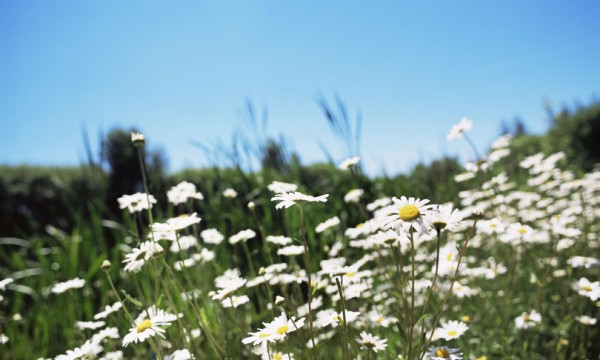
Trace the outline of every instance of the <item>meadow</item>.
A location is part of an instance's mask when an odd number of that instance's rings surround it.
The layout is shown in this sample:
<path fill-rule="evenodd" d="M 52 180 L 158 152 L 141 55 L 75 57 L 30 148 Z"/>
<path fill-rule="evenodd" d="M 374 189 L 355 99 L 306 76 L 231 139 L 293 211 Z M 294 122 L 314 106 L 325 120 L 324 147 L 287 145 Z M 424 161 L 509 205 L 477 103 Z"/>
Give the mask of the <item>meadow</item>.
<path fill-rule="evenodd" d="M 158 193 L 143 151 L 152 134 L 132 133 L 128 148 L 137 154 L 140 192 L 120 194 L 116 203 L 122 217 L 112 218 L 85 194 L 79 193 L 83 206 L 70 214 L 75 225 L 67 230 L 55 223 L 29 237 L 7 236 L 0 238 L 0 359 L 401 359 L 597 359 L 599 355 L 597 318 L 599 309 L 598 253 L 600 228 L 600 170 L 574 171 L 569 152 L 516 152 L 512 146 L 520 138 L 506 134 L 494 141 L 484 155 L 479 154 L 447 179 L 437 173 L 417 172 L 412 182 L 395 183 L 391 178 L 370 179 L 361 170 L 362 160 L 355 155 L 333 165 L 301 169 L 293 166 L 279 171 L 212 168 L 203 173 L 181 172 L 173 185 Z M 448 140 L 468 141 L 472 123 L 465 118 L 448 132 Z M 439 190 L 425 193 L 422 186 L 430 182 Z"/>

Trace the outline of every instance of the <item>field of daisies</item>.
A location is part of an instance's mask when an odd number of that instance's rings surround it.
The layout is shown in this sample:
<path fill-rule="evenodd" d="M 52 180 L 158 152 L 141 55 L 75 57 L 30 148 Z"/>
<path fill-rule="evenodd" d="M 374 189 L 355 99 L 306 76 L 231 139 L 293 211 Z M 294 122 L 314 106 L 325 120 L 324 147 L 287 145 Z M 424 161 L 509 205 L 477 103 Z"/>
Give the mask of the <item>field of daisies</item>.
<path fill-rule="evenodd" d="M 147 180 L 148 171 L 142 155 L 139 162 L 144 188 L 140 193 L 124 194 L 117 200 L 124 217 L 121 223 L 99 217 L 69 232 L 48 225 L 45 235 L 29 239 L 1 238 L 0 321 L 0 359 L 8 359 L 402 359 L 597 359 L 599 355 L 597 318 L 600 305 L 598 253 L 600 226 L 600 171 L 577 174 L 566 167 L 565 153 L 532 154 L 516 162 L 509 173 L 511 136 L 502 136 L 492 143 L 487 154 L 468 164 L 453 180 L 463 188 L 456 203 L 442 203 L 432 196 L 417 197 L 409 190 L 389 186 L 361 187 L 361 158 L 351 157 L 336 165 L 340 178 L 322 180 L 329 185 L 307 187 L 305 178 L 291 173 L 276 179 L 241 171 L 238 176 L 254 186 L 226 187 L 183 180 L 159 197 Z M 472 123 L 465 118 L 448 132 L 448 140 L 469 140 Z M 140 133 L 132 133 L 130 146 L 141 155 L 148 140 Z M 107 232 L 120 240 L 113 245 L 103 240 Z"/>

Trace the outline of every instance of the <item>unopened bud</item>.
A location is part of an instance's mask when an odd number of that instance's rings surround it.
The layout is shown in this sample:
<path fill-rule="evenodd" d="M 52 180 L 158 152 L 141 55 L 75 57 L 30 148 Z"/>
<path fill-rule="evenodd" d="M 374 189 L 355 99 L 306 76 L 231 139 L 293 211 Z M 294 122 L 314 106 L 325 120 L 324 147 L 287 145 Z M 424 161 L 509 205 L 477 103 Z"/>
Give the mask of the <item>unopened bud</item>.
<path fill-rule="evenodd" d="M 252 210 L 253 209 L 255 208 L 255 203 L 251 201 L 247 204 L 248 209 Z"/>
<path fill-rule="evenodd" d="M 108 260 L 104 260 L 101 265 L 101 269 L 106 272 L 110 271 L 111 269 L 111 262 Z"/>
<path fill-rule="evenodd" d="M 276 296 L 275 300 L 275 304 L 278 305 L 279 305 L 285 302 L 285 298 L 280 296 Z"/>
<path fill-rule="evenodd" d="M 471 213 L 474 219 L 480 219 L 484 218 L 484 211 L 481 209 L 476 209 L 471 212 Z"/>

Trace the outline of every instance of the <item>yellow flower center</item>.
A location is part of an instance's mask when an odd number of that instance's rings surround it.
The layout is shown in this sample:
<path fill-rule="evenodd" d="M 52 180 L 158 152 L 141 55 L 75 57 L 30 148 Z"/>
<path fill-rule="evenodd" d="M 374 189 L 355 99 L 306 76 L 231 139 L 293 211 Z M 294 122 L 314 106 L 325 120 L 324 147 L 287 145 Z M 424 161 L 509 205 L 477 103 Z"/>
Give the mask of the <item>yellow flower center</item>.
<path fill-rule="evenodd" d="M 283 359 L 283 355 L 281 353 L 277 352 L 278 353 L 274 353 L 272 357 L 273 360 L 281 360 Z"/>
<path fill-rule="evenodd" d="M 459 333 L 458 332 L 454 330 L 450 330 L 449 332 L 448 330 L 448 335 L 451 336 L 455 336 Z"/>
<path fill-rule="evenodd" d="M 449 358 L 450 354 L 449 351 L 443 348 L 438 348 L 435 353 L 435 356 L 438 357 L 445 358 Z"/>
<path fill-rule="evenodd" d="M 476 360 L 487 360 L 487 356 L 483 355 L 481 356 L 476 358 Z"/>
<path fill-rule="evenodd" d="M 356 274 L 356 272 L 348 272 L 344 274 L 346 275 L 344 276 L 350 277 L 354 277 Z"/>
<path fill-rule="evenodd" d="M 462 316 L 461 319 L 464 322 L 470 322 L 471 319 L 470 316 L 464 315 L 466 316 Z"/>
<path fill-rule="evenodd" d="M 531 318 L 529 314 L 525 314 L 524 319 L 524 321 L 531 321 Z"/>
<path fill-rule="evenodd" d="M 138 324 L 136 327 L 136 332 L 139 333 L 140 333 L 148 329 L 152 326 L 152 322 L 150 320 L 146 319 Z"/>
<path fill-rule="evenodd" d="M 191 217 L 187 214 L 182 214 L 177 217 L 179 218 L 186 218 Z"/>
<path fill-rule="evenodd" d="M 496 228 L 497 226 L 498 225 L 494 223 L 490 223 L 489 226 L 492 228 Z"/>
<path fill-rule="evenodd" d="M 289 330 L 288 326 L 286 325 L 284 325 L 282 326 L 277 329 L 277 333 L 280 335 L 286 334 Z"/>
<path fill-rule="evenodd" d="M 591 286 L 589 285 L 585 285 L 581 288 L 585 291 L 588 291 L 589 292 L 593 290 Z"/>
<path fill-rule="evenodd" d="M 259 333 L 259 338 L 264 338 L 270 336 L 270 334 L 268 333 L 261 333 L 260 335 Z"/>
<path fill-rule="evenodd" d="M 418 208 L 416 206 L 412 205 L 404 205 L 399 211 L 399 216 L 401 220 L 406 221 L 413 221 L 419 217 L 421 215 Z"/>
<path fill-rule="evenodd" d="M 451 253 L 449 253 L 446 257 L 447 260 L 450 261 L 453 259 L 453 254 Z"/>
<path fill-rule="evenodd" d="M 364 227 L 364 223 L 361 223 L 355 226 L 357 227 L 355 228 L 359 229 L 363 227 Z"/>
<path fill-rule="evenodd" d="M 379 324 L 381 324 L 385 319 L 381 316 L 375 321 Z"/>
<path fill-rule="evenodd" d="M 522 227 L 518 229 L 518 233 L 520 233 L 522 235 L 526 233 L 528 231 L 524 228 Z"/>

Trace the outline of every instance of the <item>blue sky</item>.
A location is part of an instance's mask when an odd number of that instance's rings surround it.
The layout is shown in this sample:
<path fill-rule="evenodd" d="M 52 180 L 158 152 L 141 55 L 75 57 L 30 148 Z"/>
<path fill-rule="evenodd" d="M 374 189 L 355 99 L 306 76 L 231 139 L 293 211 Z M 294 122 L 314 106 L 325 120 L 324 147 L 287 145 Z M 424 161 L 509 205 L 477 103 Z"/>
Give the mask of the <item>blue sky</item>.
<path fill-rule="evenodd" d="M 268 136 L 285 135 L 305 163 L 326 159 L 318 143 L 324 143 L 337 160 L 348 155 L 333 136 L 315 100 L 322 94 L 331 101 L 336 93 L 347 103 L 351 114 L 362 113 L 362 154 L 365 167 L 373 174 L 382 166 L 392 173 L 407 171 L 414 163 L 447 154 L 469 159 L 468 147 L 463 142 L 447 142 L 444 135 L 464 115 L 475 122 L 471 136 L 483 151 L 498 134 L 501 121 L 521 117 L 532 131 L 541 132 L 548 126 L 543 101 L 549 100 L 554 109 L 597 99 L 600 91 L 600 28 L 597 24 L 599 1 L 369 1 L 0 1 L 0 164 L 76 165 L 85 156 L 81 130 L 86 127 L 96 147 L 98 134 L 117 126 L 141 128 L 153 146 L 161 146 L 168 155 L 171 170 L 208 163 L 204 155 L 190 141 L 211 145 L 219 139 L 228 142 L 233 131 L 241 126 L 245 99 L 249 97 L 257 108 L 268 107 Z"/>

